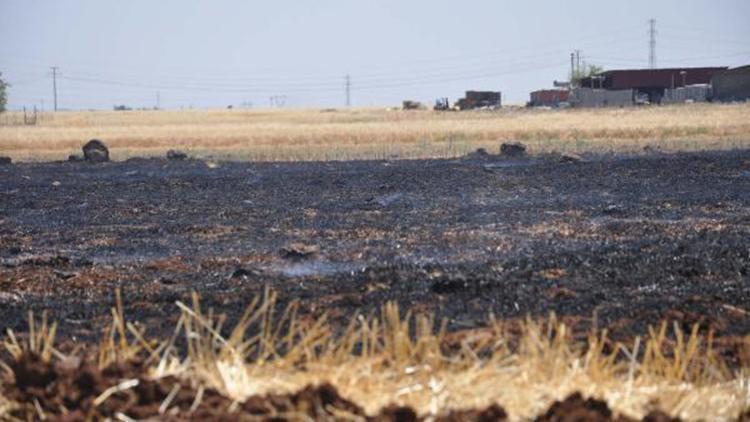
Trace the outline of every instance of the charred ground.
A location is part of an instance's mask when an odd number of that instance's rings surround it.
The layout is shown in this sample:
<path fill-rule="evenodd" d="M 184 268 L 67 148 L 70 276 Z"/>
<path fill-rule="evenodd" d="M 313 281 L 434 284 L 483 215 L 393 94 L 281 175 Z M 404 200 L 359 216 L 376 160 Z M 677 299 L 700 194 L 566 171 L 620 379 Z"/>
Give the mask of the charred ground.
<path fill-rule="evenodd" d="M 203 303 L 234 318 L 267 286 L 277 290 L 282 303 L 300 299 L 303 313 L 313 316 L 327 312 L 343 326 L 357 311 L 374 312 L 387 300 L 397 301 L 405 308 L 435 312 L 453 330 L 480 327 L 490 311 L 504 320 L 556 313 L 584 331 L 595 324 L 622 339 L 644 332 L 648 325 L 671 319 L 688 328 L 697 322 L 728 339 L 750 332 L 750 150 L 680 154 L 652 154 L 629 157 L 591 157 L 581 162 L 562 162 L 552 156 L 512 160 L 480 155 L 459 160 L 380 161 L 300 163 L 217 163 L 139 159 L 106 164 L 68 163 L 21 164 L 0 167 L 0 328 L 26 331 L 26 310 L 47 310 L 61 325 L 63 339 L 91 341 L 98 337 L 117 288 L 122 288 L 128 318 L 142 322 L 152 334 L 168 331 L 177 315 L 175 300 L 188 301 L 192 290 L 200 293 Z M 745 352 L 728 350 L 730 360 Z"/>

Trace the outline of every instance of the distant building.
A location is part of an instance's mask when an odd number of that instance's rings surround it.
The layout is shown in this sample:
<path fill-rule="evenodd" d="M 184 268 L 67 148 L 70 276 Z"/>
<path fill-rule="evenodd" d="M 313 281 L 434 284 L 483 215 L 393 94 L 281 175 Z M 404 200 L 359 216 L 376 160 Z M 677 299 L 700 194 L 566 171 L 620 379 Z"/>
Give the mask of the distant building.
<path fill-rule="evenodd" d="M 501 92 L 489 91 L 466 91 L 466 96 L 456 101 L 455 106 L 461 110 L 481 108 L 501 108 L 501 99 L 502 97 Z"/>
<path fill-rule="evenodd" d="M 616 90 L 612 90 L 585 88 L 574 88 L 570 92 L 568 101 L 571 107 L 628 107 L 635 105 L 635 91 L 631 89 Z"/>
<path fill-rule="evenodd" d="M 411 100 L 404 100 L 402 103 L 402 109 L 405 110 L 416 110 L 425 109 L 424 105 L 420 102 Z"/>
<path fill-rule="evenodd" d="M 569 90 L 563 89 L 547 89 L 545 90 L 538 90 L 530 93 L 530 100 L 528 105 L 532 107 L 538 107 L 542 106 L 551 107 L 558 107 L 562 103 L 567 103 L 569 96 Z"/>
<path fill-rule="evenodd" d="M 727 70 L 727 67 L 699 67 L 697 68 L 676 68 L 654 69 L 619 70 L 606 71 L 594 76 L 583 78 L 580 82 L 581 88 L 587 88 L 611 90 L 634 90 L 636 97 L 646 96 L 650 103 L 661 103 L 667 89 L 672 89 L 694 85 L 701 85 L 710 84 L 712 79 L 715 75 Z"/>
<path fill-rule="evenodd" d="M 750 65 L 730 69 L 716 74 L 712 78 L 713 95 L 712 96 L 713 100 L 725 102 L 736 101 L 745 101 L 750 100 Z"/>
<path fill-rule="evenodd" d="M 702 84 L 700 85 L 689 85 L 685 87 L 672 88 L 664 90 L 664 95 L 661 100 L 661 104 L 687 103 L 692 102 L 705 102 L 710 100 L 712 96 L 712 89 L 710 84 Z"/>

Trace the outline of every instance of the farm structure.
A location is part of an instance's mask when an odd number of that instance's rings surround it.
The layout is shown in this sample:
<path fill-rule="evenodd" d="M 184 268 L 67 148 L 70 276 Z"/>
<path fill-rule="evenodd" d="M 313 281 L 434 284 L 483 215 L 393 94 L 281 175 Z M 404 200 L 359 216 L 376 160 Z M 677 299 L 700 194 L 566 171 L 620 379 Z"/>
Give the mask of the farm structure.
<path fill-rule="evenodd" d="M 530 93 L 530 102 L 527 104 L 532 107 L 538 107 L 542 106 L 551 107 L 557 107 L 561 105 L 561 103 L 567 103 L 569 98 L 569 90 L 563 89 L 548 89 L 544 90 L 538 90 Z"/>
<path fill-rule="evenodd" d="M 466 91 L 465 99 L 464 97 L 456 101 L 455 106 L 460 110 L 464 110 L 482 108 L 500 108 L 502 95 L 501 92 L 489 91 Z"/>
<path fill-rule="evenodd" d="M 585 88 L 573 88 L 570 92 L 568 101 L 571 107 L 627 107 L 635 104 L 634 97 L 635 94 L 633 89 L 612 90 Z"/>
<path fill-rule="evenodd" d="M 731 69 L 715 74 L 712 79 L 713 94 L 712 96 L 713 100 L 725 102 L 738 101 L 745 101 L 750 100 L 750 65 L 743 66 Z"/>
<path fill-rule="evenodd" d="M 704 102 L 710 100 L 712 96 L 712 87 L 708 84 L 703 84 L 699 85 L 690 85 L 683 87 L 665 89 L 663 98 L 661 102 L 664 104 L 683 103 L 690 102 Z"/>
<path fill-rule="evenodd" d="M 697 67 L 685 68 L 644 69 L 626 70 L 616 70 L 606 71 L 599 74 L 581 79 L 580 84 L 581 88 L 612 90 L 633 90 L 636 98 L 643 96 L 651 103 L 660 103 L 665 95 L 665 90 L 694 85 L 709 85 L 714 75 L 727 70 L 727 67 Z"/>

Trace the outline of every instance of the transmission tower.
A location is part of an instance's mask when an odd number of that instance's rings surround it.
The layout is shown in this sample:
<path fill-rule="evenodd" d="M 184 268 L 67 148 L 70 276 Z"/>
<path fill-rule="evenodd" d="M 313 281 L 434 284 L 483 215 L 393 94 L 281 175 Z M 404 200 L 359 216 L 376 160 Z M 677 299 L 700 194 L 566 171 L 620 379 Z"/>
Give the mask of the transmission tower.
<path fill-rule="evenodd" d="M 649 67 L 652 69 L 656 68 L 656 33 L 657 35 L 656 26 L 656 19 L 650 19 L 649 22 Z"/>

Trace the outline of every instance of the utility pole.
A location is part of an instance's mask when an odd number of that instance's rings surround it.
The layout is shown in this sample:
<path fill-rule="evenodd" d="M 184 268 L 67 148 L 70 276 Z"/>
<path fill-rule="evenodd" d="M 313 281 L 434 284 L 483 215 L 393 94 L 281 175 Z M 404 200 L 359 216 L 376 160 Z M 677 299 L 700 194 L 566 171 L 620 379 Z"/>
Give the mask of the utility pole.
<path fill-rule="evenodd" d="M 156 93 L 156 108 L 158 111 L 161 107 L 160 106 L 160 93 L 158 90 Z"/>
<path fill-rule="evenodd" d="M 656 26 L 656 20 L 652 18 L 649 21 L 649 68 L 653 69 L 656 68 L 656 33 L 657 35 Z"/>
<path fill-rule="evenodd" d="M 51 69 L 52 69 L 53 85 L 53 91 L 54 107 L 54 111 L 58 110 L 57 89 L 56 81 L 58 74 L 58 69 L 60 69 L 56 66 L 52 66 Z"/>
<path fill-rule="evenodd" d="M 581 50 L 575 50 L 576 62 L 576 74 L 580 76 L 583 76 L 581 75 L 580 58 L 580 54 Z"/>
<path fill-rule="evenodd" d="M 347 74 L 345 78 L 345 82 L 346 100 L 346 106 L 350 108 L 351 102 L 351 98 L 350 94 L 351 86 L 351 79 L 349 74 Z"/>
<path fill-rule="evenodd" d="M 571 52 L 570 57 L 570 63 L 571 67 L 570 76 L 570 81 L 571 87 L 573 87 L 573 83 L 576 75 L 575 72 L 575 53 Z"/>

